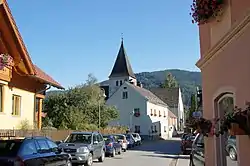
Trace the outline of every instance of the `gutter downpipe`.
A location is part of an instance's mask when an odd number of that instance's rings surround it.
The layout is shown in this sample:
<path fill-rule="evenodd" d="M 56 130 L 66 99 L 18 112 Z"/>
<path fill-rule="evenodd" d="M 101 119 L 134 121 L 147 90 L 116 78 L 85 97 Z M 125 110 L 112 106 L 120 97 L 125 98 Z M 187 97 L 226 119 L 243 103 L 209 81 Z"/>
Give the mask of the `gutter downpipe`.
<path fill-rule="evenodd" d="M 38 119 L 37 124 L 36 124 L 38 129 L 41 130 L 42 124 L 42 114 L 41 116 L 42 112 L 42 100 L 44 99 L 39 98 L 38 113 L 37 117 Z M 49 85 L 48 83 L 49 87 L 48 85 L 46 88 L 39 91 L 35 93 L 34 99 L 35 103 L 34 101 L 35 108 L 34 113 L 36 117 L 36 106 L 37 108 L 36 101 L 36 97 L 37 99 L 36 95 L 46 91 L 50 89 L 51 87 L 50 83 Z"/>

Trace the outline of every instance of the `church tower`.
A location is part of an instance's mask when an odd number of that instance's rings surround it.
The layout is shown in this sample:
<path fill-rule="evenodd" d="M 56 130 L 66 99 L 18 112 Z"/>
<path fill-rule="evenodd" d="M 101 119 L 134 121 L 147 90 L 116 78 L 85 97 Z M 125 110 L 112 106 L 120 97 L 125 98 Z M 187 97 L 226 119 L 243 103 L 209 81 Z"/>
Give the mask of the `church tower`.
<path fill-rule="evenodd" d="M 110 75 L 109 76 L 109 96 L 110 96 L 126 81 L 133 83 L 135 86 L 137 83 L 137 81 L 135 75 L 133 71 L 124 47 L 124 44 L 123 39 L 122 39 L 119 51 L 117 57 Z"/>

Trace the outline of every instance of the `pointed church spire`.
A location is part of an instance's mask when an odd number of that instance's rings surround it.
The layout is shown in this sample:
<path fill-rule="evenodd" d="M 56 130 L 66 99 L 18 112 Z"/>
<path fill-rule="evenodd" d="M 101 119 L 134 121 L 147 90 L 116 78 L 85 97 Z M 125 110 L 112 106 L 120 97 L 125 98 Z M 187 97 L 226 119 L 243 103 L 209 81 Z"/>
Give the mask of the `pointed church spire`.
<path fill-rule="evenodd" d="M 125 50 L 123 40 L 123 36 L 121 37 L 122 41 L 121 39 L 121 44 L 116 60 L 111 73 L 109 77 L 109 78 L 114 77 L 130 76 L 131 77 L 136 78 L 133 71 L 127 55 Z"/>

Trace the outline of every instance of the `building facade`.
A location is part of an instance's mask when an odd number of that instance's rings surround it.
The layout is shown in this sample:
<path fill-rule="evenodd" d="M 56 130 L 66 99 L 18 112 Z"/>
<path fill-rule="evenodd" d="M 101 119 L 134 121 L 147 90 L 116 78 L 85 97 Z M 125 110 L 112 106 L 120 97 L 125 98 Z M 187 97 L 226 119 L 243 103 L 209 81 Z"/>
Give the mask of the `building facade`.
<path fill-rule="evenodd" d="M 111 122 L 109 125 L 114 126 L 120 125 L 121 126 L 127 126 L 131 131 L 140 133 L 143 137 L 147 137 L 151 135 L 155 136 L 159 136 L 164 139 L 172 137 L 172 132 L 171 127 L 174 128 L 177 124 L 177 119 L 175 115 L 170 111 L 168 106 L 150 91 L 138 86 L 128 82 L 124 82 L 114 94 L 108 99 L 106 103 L 114 106 L 118 109 L 119 113 L 119 119 Z"/>
<path fill-rule="evenodd" d="M 227 111 L 231 109 L 235 106 L 245 108 L 245 104 L 250 101 L 250 79 L 249 75 L 250 67 L 249 63 L 250 59 L 250 50 L 248 44 L 250 41 L 250 1 L 244 0 L 226 0 L 223 9 L 223 13 L 219 20 L 212 19 L 206 24 L 199 26 L 200 40 L 200 47 L 201 55 L 197 65 L 201 70 L 202 74 L 203 109 L 203 116 L 208 119 L 219 118 Z M 217 138 L 211 136 L 205 139 L 205 159 L 206 165 L 213 166 L 224 166 L 228 165 L 249 166 L 250 160 L 249 153 L 250 155 L 250 147 L 249 149 L 250 141 L 249 136 L 245 135 L 236 135 L 237 154 L 237 160 L 234 164 L 228 163 L 232 161 L 227 159 L 225 152 L 225 139 L 223 135 Z"/>
<path fill-rule="evenodd" d="M 31 128 L 41 128 L 42 120 L 42 103 L 45 96 L 45 92 L 52 86 L 60 88 L 63 88 L 59 83 L 54 80 L 40 69 L 40 68 L 33 64 L 22 39 L 9 8 L 7 2 L 4 0 L 0 0 L 0 54 L 10 56 L 13 60 L 13 65 L 4 67 L 0 69 L 0 129 L 15 129 L 22 128 L 24 124 L 26 128 L 28 125 L 30 129 Z"/>

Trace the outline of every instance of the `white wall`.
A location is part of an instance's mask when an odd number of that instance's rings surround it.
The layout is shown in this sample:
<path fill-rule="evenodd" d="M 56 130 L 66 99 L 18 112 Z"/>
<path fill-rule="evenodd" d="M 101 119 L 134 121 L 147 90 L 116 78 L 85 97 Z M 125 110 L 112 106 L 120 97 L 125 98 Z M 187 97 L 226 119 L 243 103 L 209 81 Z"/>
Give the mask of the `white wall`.
<path fill-rule="evenodd" d="M 171 111 L 166 107 L 159 105 L 154 104 L 149 102 L 147 102 L 147 113 L 151 119 L 152 120 L 152 124 L 150 125 L 148 129 L 151 131 L 151 126 L 152 126 L 156 125 L 158 133 L 153 133 L 153 135 L 159 135 L 161 133 L 162 138 L 168 138 L 168 134 L 169 124 L 168 126 L 169 118 L 168 112 Z M 156 110 L 156 115 L 158 116 L 152 115 L 151 114 L 151 108 L 153 112 L 154 115 L 154 110 Z M 161 117 L 159 117 L 159 110 L 161 113 Z M 166 113 L 166 117 L 164 117 L 164 112 Z M 164 131 L 164 130 L 164 125 L 166 129 L 166 131 Z"/>
<path fill-rule="evenodd" d="M 118 91 L 111 96 L 107 101 L 106 104 L 110 105 L 114 105 L 118 109 L 120 117 L 119 120 L 113 121 L 112 121 L 108 124 L 112 126 L 117 125 L 126 126 L 130 127 L 130 119 L 131 113 L 135 108 L 139 108 L 140 110 L 140 117 L 138 117 L 132 116 L 132 130 L 134 131 L 136 125 L 140 126 L 141 135 L 148 135 L 148 126 L 151 125 L 151 120 L 147 114 L 147 107 L 146 109 L 147 104 L 147 100 L 139 93 L 127 83 L 125 83 L 120 87 Z M 123 90 L 128 92 L 128 98 L 126 99 L 122 99 L 122 94 Z M 127 87 L 126 91 L 124 87 Z"/>
<path fill-rule="evenodd" d="M 20 127 L 21 122 L 27 120 L 29 123 L 31 127 L 33 127 L 34 119 L 34 107 L 35 97 L 34 99 L 35 94 L 30 92 L 15 88 L 11 88 L 7 85 L 3 85 L 3 103 L 4 101 L 3 108 L 3 112 L 0 112 L 0 129 L 11 129 L 15 128 L 16 129 Z M 12 115 L 12 94 L 21 96 L 21 112 L 20 116 Z"/>
<path fill-rule="evenodd" d="M 179 117 L 178 115 L 179 123 L 180 125 L 180 119 L 183 119 L 184 122 L 184 107 L 182 98 L 182 94 L 180 88 L 179 89 L 179 98 L 178 109 L 178 113 Z M 183 122 L 182 125 L 184 124 Z"/>

